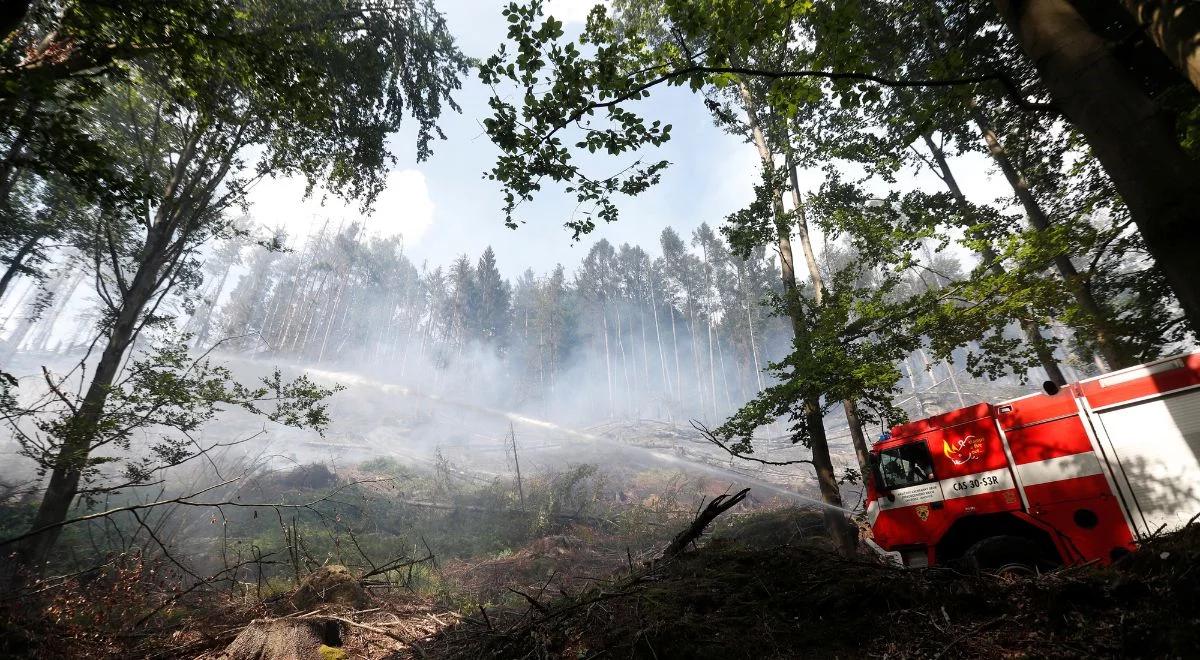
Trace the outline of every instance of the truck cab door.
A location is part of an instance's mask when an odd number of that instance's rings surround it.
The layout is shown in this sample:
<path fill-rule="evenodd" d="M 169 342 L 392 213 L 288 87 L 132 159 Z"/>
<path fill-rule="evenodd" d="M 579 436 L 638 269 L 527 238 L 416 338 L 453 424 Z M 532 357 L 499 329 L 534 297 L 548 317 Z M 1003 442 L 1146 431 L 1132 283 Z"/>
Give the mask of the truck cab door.
<path fill-rule="evenodd" d="M 924 438 L 911 438 L 881 446 L 877 453 L 875 478 L 879 496 L 868 506 L 868 516 L 876 542 L 885 548 L 928 547 L 935 543 L 946 523 L 943 512 L 945 499 L 928 444 Z M 906 553 L 906 564 L 917 565 L 910 561 Z"/>

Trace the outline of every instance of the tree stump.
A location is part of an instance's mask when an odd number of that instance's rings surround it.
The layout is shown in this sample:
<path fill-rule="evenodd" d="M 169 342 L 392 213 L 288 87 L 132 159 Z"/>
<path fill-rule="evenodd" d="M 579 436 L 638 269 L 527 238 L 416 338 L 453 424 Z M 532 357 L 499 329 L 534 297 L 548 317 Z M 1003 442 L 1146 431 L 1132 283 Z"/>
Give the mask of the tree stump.
<path fill-rule="evenodd" d="M 300 618 L 259 619 L 251 622 L 224 651 L 220 660 L 322 660 L 328 657 L 337 657 L 337 647 L 341 647 L 342 625 L 339 621 L 317 615 Z M 292 606 L 305 613 L 320 609 L 332 611 L 354 609 L 368 604 L 369 597 L 352 573 L 345 566 L 332 565 L 322 567 L 305 578 L 290 600 Z"/>
<path fill-rule="evenodd" d="M 339 622 L 329 619 L 305 619 L 285 618 L 255 620 L 239 634 L 221 656 L 222 660 L 319 660 L 322 656 L 321 647 L 334 648 L 341 646 L 341 628 Z"/>
<path fill-rule="evenodd" d="M 368 604 L 368 596 L 355 577 L 346 567 L 339 565 L 328 565 L 321 568 L 304 578 L 291 601 L 296 608 L 302 611 L 309 611 L 321 606 L 332 606 L 336 608 L 356 608 Z"/>

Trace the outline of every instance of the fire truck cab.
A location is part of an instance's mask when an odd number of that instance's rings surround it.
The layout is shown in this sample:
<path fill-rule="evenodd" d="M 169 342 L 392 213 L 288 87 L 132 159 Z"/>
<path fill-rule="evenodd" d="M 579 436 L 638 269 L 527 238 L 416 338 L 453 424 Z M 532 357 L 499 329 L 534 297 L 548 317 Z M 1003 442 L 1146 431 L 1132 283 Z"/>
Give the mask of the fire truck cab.
<path fill-rule="evenodd" d="M 1184 525 L 1200 511 L 1200 352 L 1160 360 L 998 404 L 982 403 L 894 427 L 890 436 L 871 448 L 871 477 L 867 481 L 867 515 L 874 537 L 867 542 L 879 552 L 910 568 L 958 563 L 974 570 L 1011 571 L 1097 561 L 1108 564 L 1132 550 L 1140 539 Z"/>

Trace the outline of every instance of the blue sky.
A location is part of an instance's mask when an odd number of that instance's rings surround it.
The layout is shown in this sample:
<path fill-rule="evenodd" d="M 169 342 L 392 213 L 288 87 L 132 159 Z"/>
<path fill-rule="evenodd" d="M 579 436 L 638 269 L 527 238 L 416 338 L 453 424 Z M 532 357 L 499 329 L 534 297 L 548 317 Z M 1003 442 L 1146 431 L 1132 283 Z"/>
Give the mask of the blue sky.
<path fill-rule="evenodd" d="M 673 140 L 646 157 L 668 159 L 672 164 L 658 185 L 634 199 L 620 198 L 621 221 L 602 226 L 576 243 L 563 225 L 574 210 L 574 198 L 548 188 L 520 213 L 528 222 L 516 231 L 503 227 L 499 186 L 481 176 L 493 164 L 496 153 L 480 123 L 488 114 L 487 100 L 491 93 L 471 72 L 456 97 L 464 112 L 445 115 L 440 123 L 449 140 L 436 143 L 434 158 L 424 163 L 415 163 L 412 132 L 408 129 L 393 137 L 392 145 L 398 161 L 388 190 L 381 196 L 374 215 L 366 220 L 370 230 L 383 235 L 402 234 L 406 251 L 418 264 L 447 265 L 459 254 L 477 255 L 489 244 L 496 250 L 500 267 L 507 276 L 514 277 L 527 268 L 543 274 L 560 262 L 572 270 L 593 243 L 603 238 L 616 244 L 630 242 L 657 253 L 658 235 L 669 225 L 685 236 L 704 221 L 717 226 L 725 216 L 749 203 L 758 174 L 758 159 L 752 146 L 715 128 L 699 97 L 683 88 L 660 88 L 635 107 L 643 116 L 673 124 Z M 252 193 L 252 216 L 263 225 L 284 225 L 297 237 L 328 220 L 332 226 L 361 217 L 355 206 L 330 200 L 323 206 L 314 200 L 302 200 L 303 185 L 296 181 L 266 181 Z M 507 0 L 442 0 L 439 4 L 463 52 L 479 59 L 491 55 L 505 36 L 507 25 L 500 13 Z M 1002 193 L 986 175 L 986 163 L 970 157 L 966 167 L 958 167 L 960 179 L 969 196 L 985 202 Z M 565 23 L 568 34 L 577 33 L 593 0 L 551 0 L 548 10 Z M 608 174 L 632 161 L 595 158 L 593 174 Z M 900 186 L 927 185 L 938 190 L 942 184 L 928 175 L 901 177 Z M 817 186 L 818 176 L 802 176 L 802 187 Z"/>
<path fill-rule="evenodd" d="M 561 263 L 572 269 L 595 241 L 605 238 L 617 244 L 627 242 L 653 248 L 663 227 L 672 226 L 685 235 L 704 221 L 715 224 L 751 199 L 757 163 L 753 148 L 714 127 L 699 97 L 679 88 L 658 90 L 637 108 L 646 115 L 673 124 L 674 140 L 648 157 L 669 159 L 672 163 L 661 184 L 636 199 L 620 199 L 621 221 L 600 227 L 576 243 L 563 225 L 574 209 L 573 198 L 550 189 L 520 211 L 527 224 L 514 231 L 503 226 L 499 185 L 482 177 L 497 155 L 480 122 L 487 116 L 490 91 L 471 72 L 457 97 L 463 113 L 445 115 L 440 123 L 449 140 L 436 143 L 434 157 L 425 163 L 415 163 L 412 133 L 405 131 L 392 138 L 393 151 L 399 159 L 390 190 L 381 197 L 375 215 L 366 222 L 379 234 L 404 234 L 407 253 L 419 263 L 447 264 L 461 252 L 475 257 L 489 244 L 496 250 L 501 268 L 509 276 L 515 276 L 528 267 L 541 274 Z M 266 181 L 254 192 L 252 216 L 264 225 L 284 224 L 295 235 L 327 220 L 333 225 L 359 216 L 354 206 L 331 200 L 322 206 L 314 200 L 301 201 L 303 186 L 295 181 Z M 463 52 L 480 59 L 492 54 L 505 35 L 506 23 L 499 14 L 505 2 L 488 0 L 446 0 L 440 4 Z M 569 0 L 552 4 L 550 9 L 572 32 L 580 30 L 589 0 Z M 607 172 L 618 163 L 597 159 L 595 173 Z"/>

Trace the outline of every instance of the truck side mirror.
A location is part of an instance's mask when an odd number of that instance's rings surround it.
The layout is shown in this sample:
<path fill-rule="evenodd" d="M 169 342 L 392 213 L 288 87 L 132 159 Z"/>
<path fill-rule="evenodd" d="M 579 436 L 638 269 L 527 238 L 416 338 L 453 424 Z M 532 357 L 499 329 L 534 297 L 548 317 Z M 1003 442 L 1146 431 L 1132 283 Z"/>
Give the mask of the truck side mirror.
<path fill-rule="evenodd" d="M 1052 381 L 1048 380 L 1042 384 L 1043 389 L 1048 395 L 1052 396 L 1058 394 L 1062 388 L 1058 384 Z"/>

